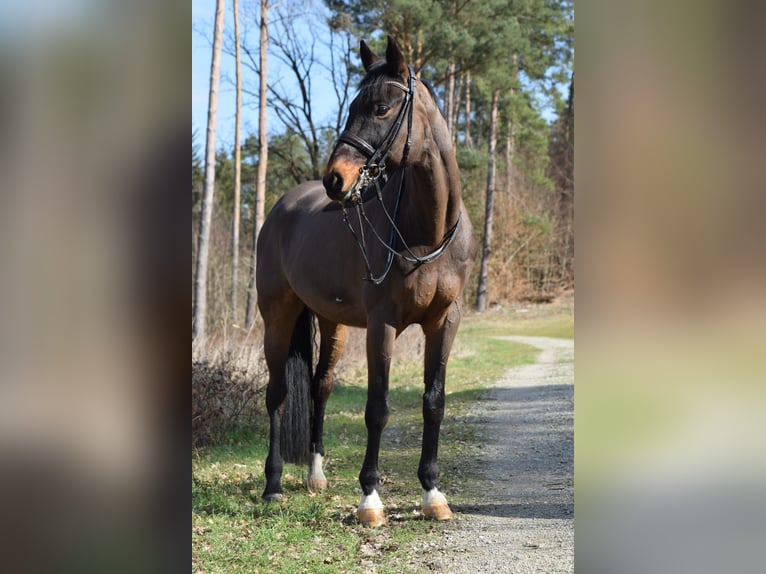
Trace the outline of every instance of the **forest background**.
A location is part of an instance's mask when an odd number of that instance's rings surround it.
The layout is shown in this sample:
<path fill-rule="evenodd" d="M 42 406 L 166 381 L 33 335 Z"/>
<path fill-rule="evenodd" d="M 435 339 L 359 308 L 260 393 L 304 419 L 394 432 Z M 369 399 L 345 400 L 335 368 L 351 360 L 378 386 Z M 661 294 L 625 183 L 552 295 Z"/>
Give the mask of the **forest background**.
<path fill-rule="evenodd" d="M 193 5 L 195 83 L 198 68 L 209 69 L 216 10 L 225 10 L 220 19 L 220 57 L 224 63 L 215 113 L 219 116 L 219 139 L 213 144 L 215 170 L 209 205 L 205 208 L 205 166 L 211 133 L 197 111 L 192 123 L 192 269 L 198 268 L 200 221 L 206 208 L 210 212 L 207 244 L 209 263 L 202 279 L 207 300 L 203 332 L 227 338 L 235 329 L 249 330 L 257 319 L 252 278 L 254 240 L 263 217 L 283 193 L 300 182 L 320 177 L 362 73 L 357 47 L 362 38 L 377 52 L 383 54 L 387 33 L 394 37 L 419 76 L 433 85 L 454 138 L 465 199 L 481 251 L 463 303 L 480 310 L 504 302 L 543 302 L 574 289 L 574 86 L 573 63 L 574 17 L 573 2 L 565 0 L 419 0 L 298 2 L 294 1 L 240 0 L 236 29 L 232 25 L 235 5 L 218 0 Z M 193 107 L 210 100 L 197 88 L 193 88 Z M 264 98 L 260 97 L 260 68 L 265 67 Z M 258 183 L 261 158 L 265 177 Z M 230 112 L 238 91 L 233 118 Z"/>

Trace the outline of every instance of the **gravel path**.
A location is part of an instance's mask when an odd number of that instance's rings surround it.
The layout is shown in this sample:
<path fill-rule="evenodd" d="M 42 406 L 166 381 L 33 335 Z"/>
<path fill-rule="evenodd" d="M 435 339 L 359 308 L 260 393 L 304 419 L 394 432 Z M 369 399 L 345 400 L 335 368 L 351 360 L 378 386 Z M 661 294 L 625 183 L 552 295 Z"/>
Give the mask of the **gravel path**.
<path fill-rule="evenodd" d="M 486 445 L 476 456 L 480 483 L 475 504 L 452 507 L 457 516 L 440 542 L 423 549 L 423 565 L 433 571 L 453 573 L 569 573 L 574 571 L 573 421 L 574 346 L 572 340 L 537 337 L 502 337 L 539 348 L 541 352 L 535 364 L 511 369 L 494 384 L 484 400 L 477 403 L 466 419 L 465 423 L 480 425 Z"/>

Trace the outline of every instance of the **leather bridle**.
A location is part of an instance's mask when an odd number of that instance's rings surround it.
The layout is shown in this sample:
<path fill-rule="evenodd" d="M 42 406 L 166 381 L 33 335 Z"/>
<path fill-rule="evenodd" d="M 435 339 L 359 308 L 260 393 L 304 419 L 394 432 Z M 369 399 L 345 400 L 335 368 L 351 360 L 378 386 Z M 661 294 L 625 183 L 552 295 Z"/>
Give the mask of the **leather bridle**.
<path fill-rule="evenodd" d="M 360 176 L 352 187 L 343 201 L 349 201 L 353 204 L 361 199 L 361 190 L 365 189 L 369 184 L 381 177 L 385 178 L 385 161 L 401 129 L 405 116 L 407 117 L 407 139 L 404 149 L 401 164 L 405 167 L 412 143 L 412 123 L 417 79 L 411 66 L 409 66 L 409 87 L 394 80 L 386 80 L 385 84 L 394 86 L 402 90 L 405 94 L 404 101 L 394 122 L 380 145 L 376 149 L 361 137 L 346 130 L 339 136 L 337 144 L 344 143 L 353 147 L 368 158 L 364 166 L 360 168 Z"/>
<path fill-rule="evenodd" d="M 366 279 L 375 284 L 381 284 L 390 270 L 395 256 L 419 266 L 435 260 L 444 252 L 454 239 L 462 217 L 461 212 L 456 223 L 445 235 L 438 246 L 434 250 L 422 257 L 415 254 L 404 239 L 397 225 L 400 202 L 403 191 L 408 157 L 412 143 L 412 128 L 416 78 L 412 67 L 408 65 L 409 77 L 409 87 L 395 80 L 386 80 L 386 84 L 395 86 L 405 92 L 405 99 L 394 122 L 379 147 L 375 148 L 362 138 L 345 130 L 340 136 L 336 144 L 344 143 L 355 148 L 367 158 L 366 164 L 359 169 L 359 177 L 341 201 L 344 220 L 360 248 L 366 267 Z M 393 216 L 389 213 L 383 201 L 380 182 L 386 183 L 385 161 L 402 127 L 406 115 L 407 119 L 407 137 L 402 156 L 400 178 Z M 380 236 L 365 212 L 361 193 L 373 184 L 384 214 L 392 226 L 390 237 L 387 242 Z M 374 236 L 387 252 L 387 260 L 383 272 L 375 278 L 372 273 L 364 238 L 364 221 L 368 225 Z M 355 205 L 359 222 L 359 234 L 355 231 L 348 218 L 347 204 Z M 393 249 L 397 236 L 408 254 L 401 253 Z"/>

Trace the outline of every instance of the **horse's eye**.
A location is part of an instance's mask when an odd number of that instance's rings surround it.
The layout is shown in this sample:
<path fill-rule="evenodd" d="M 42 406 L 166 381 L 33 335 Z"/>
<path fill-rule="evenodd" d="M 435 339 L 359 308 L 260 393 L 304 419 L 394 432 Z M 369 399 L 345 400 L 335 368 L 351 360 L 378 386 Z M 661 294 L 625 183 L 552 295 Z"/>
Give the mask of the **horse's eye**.
<path fill-rule="evenodd" d="M 378 104 L 375 108 L 375 115 L 380 117 L 386 115 L 390 109 L 389 106 L 382 104 Z"/>

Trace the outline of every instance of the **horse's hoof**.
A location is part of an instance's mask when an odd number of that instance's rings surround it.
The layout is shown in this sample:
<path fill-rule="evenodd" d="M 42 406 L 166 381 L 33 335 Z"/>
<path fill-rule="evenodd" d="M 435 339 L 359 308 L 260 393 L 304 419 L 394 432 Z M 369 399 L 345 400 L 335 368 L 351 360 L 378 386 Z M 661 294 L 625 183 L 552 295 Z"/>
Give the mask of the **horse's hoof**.
<path fill-rule="evenodd" d="M 364 527 L 375 528 L 386 526 L 387 522 L 383 508 L 368 508 L 366 509 L 361 509 L 357 511 L 357 516 L 359 521 Z"/>
<path fill-rule="evenodd" d="M 307 480 L 307 485 L 308 489 L 312 492 L 316 492 L 324 490 L 328 487 L 328 482 L 325 477 L 321 476 L 316 477 L 309 477 Z"/>
<path fill-rule="evenodd" d="M 444 521 L 453 519 L 453 514 L 449 506 L 445 497 L 436 487 L 431 490 L 426 492 L 425 491 L 422 506 L 422 511 L 425 517 L 433 520 Z"/>
<path fill-rule="evenodd" d="M 278 502 L 282 500 L 283 498 L 283 494 L 281 493 L 266 493 L 268 494 L 264 494 L 262 498 L 264 502 L 270 503 L 274 502 Z"/>
<path fill-rule="evenodd" d="M 383 505 L 376 490 L 373 490 L 370 495 L 363 495 L 357 510 L 357 517 L 362 526 L 374 528 L 385 526 L 387 522 L 384 511 Z"/>
<path fill-rule="evenodd" d="M 423 508 L 422 511 L 425 517 L 431 519 L 439 521 L 445 521 L 452 520 L 453 516 L 454 516 L 448 504 L 437 504 Z"/>

